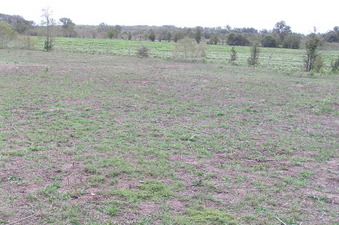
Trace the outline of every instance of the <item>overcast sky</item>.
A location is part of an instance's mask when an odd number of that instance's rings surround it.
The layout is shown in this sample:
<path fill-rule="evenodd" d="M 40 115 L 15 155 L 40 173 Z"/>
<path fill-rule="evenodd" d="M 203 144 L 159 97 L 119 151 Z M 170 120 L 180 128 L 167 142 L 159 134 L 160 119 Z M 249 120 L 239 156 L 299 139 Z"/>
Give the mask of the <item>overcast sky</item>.
<path fill-rule="evenodd" d="M 0 13 L 23 16 L 27 20 L 32 20 L 37 23 L 41 23 L 41 9 L 49 7 L 53 12 L 53 17 L 57 20 L 63 17 L 70 18 L 75 24 L 92 25 L 97 25 L 103 22 L 110 25 L 174 25 L 180 27 L 193 27 L 197 26 L 210 27 L 214 27 L 230 25 L 232 27 L 253 27 L 259 30 L 264 29 L 271 30 L 277 22 L 284 20 L 287 25 L 291 26 L 293 32 L 308 34 L 316 27 L 318 32 L 323 33 L 333 29 L 334 26 L 339 26 L 339 0 L 323 0 L 319 1 L 307 0 L 282 0 L 278 1 L 272 0 L 208 0 L 204 1 L 194 0 L 170 0 L 166 1 L 156 0 L 83 0 L 79 1 L 71 0 L 1 0 L 0 9 Z"/>

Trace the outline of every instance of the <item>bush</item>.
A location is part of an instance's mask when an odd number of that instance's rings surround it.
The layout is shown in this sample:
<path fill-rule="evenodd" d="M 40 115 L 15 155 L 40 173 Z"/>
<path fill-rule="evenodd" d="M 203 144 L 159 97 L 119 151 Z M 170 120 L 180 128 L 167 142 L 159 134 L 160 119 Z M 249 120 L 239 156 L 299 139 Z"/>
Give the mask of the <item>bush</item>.
<path fill-rule="evenodd" d="M 36 37 L 26 36 L 18 36 L 17 40 L 17 44 L 19 48 L 31 50 L 34 49 L 37 43 L 38 42 Z"/>
<path fill-rule="evenodd" d="M 335 73 L 339 71 L 339 56 L 335 61 L 331 61 L 331 70 L 334 74 Z"/>
<path fill-rule="evenodd" d="M 247 61 L 249 66 L 257 66 L 259 62 L 259 55 L 260 51 L 258 43 L 257 43 L 253 45 L 251 49 L 251 55 L 248 59 Z"/>
<path fill-rule="evenodd" d="M 290 34 L 286 36 L 283 42 L 283 48 L 295 49 L 299 49 L 300 48 L 301 36 L 297 34 Z"/>
<path fill-rule="evenodd" d="M 0 21 L 0 48 L 4 48 L 8 47 L 9 42 L 15 38 L 16 33 L 13 27 L 8 23 L 4 21 Z"/>
<path fill-rule="evenodd" d="M 47 37 L 44 43 L 44 50 L 48 51 L 52 51 L 53 45 L 53 41 L 51 37 Z"/>
<path fill-rule="evenodd" d="M 261 40 L 261 43 L 262 47 L 274 48 L 278 46 L 277 40 L 272 36 L 270 35 L 266 36 Z"/>
<path fill-rule="evenodd" d="M 219 39 L 217 35 L 213 35 L 210 40 L 209 43 L 209 44 L 216 45 L 219 43 Z"/>
<path fill-rule="evenodd" d="M 146 46 L 142 45 L 143 46 L 140 46 L 137 50 L 136 54 L 137 56 L 142 58 L 146 58 L 150 56 L 150 48 Z"/>
<path fill-rule="evenodd" d="M 227 42 L 228 45 L 235 46 L 249 46 L 251 41 L 247 40 L 247 38 L 240 34 L 231 33 L 228 37 Z"/>
<path fill-rule="evenodd" d="M 148 35 L 149 41 L 150 39 L 153 43 L 155 41 L 156 37 L 154 30 L 150 30 L 149 34 Z"/>
<path fill-rule="evenodd" d="M 319 57 L 319 55 L 317 49 L 320 46 L 321 42 L 319 38 L 314 34 L 310 34 L 305 44 L 306 48 L 306 58 L 305 60 L 306 72 L 308 72 L 314 69 L 314 62 L 315 62 L 317 57 Z"/>
<path fill-rule="evenodd" d="M 189 61 L 203 60 L 206 56 L 206 45 L 201 43 L 202 44 L 198 44 L 195 39 L 186 38 L 179 41 L 178 42 L 175 46 L 175 48 L 173 54 L 174 58 L 178 60 Z"/>
<path fill-rule="evenodd" d="M 235 65 L 235 61 L 237 60 L 237 52 L 236 52 L 234 47 L 232 47 L 230 54 L 230 60 L 229 60 L 232 65 Z"/>
<path fill-rule="evenodd" d="M 322 55 L 318 55 L 315 59 L 313 66 L 313 69 L 317 72 L 319 73 L 323 67 L 324 63 L 323 64 L 323 60 L 321 56 Z"/>

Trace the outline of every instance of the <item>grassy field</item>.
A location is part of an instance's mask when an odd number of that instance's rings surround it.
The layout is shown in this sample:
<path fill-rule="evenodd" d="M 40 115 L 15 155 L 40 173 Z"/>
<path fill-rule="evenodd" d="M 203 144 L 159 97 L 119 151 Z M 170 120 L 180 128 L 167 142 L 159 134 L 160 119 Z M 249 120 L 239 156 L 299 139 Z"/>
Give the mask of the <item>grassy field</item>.
<path fill-rule="evenodd" d="M 338 140 L 339 132 L 339 76 L 316 76 L 288 74 L 264 69 L 217 64 L 185 63 L 157 59 L 144 59 L 98 54 L 73 53 L 64 51 L 47 52 L 15 50 L 0 50 L 0 224 L 233 224 L 338 224 L 339 210 Z M 168 53 L 169 45 L 164 45 L 163 55 Z M 218 55 L 214 45 L 208 49 Z M 290 49 L 286 55 L 295 57 Z"/>
<path fill-rule="evenodd" d="M 61 52 L 68 52 L 88 54 L 126 56 L 136 56 L 137 50 L 142 44 L 151 48 L 151 58 L 162 59 L 173 59 L 173 51 L 176 43 L 172 42 L 129 41 L 123 40 L 97 39 L 62 38 L 56 38 L 54 44 L 55 50 Z M 305 70 L 304 65 L 305 54 L 306 54 L 304 49 L 299 49 L 295 50 L 291 49 L 273 48 L 261 48 L 261 51 L 259 63 L 261 68 L 265 68 L 272 71 L 277 71 L 287 73 L 297 73 Z M 216 64 L 229 64 L 231 46 L 223 45 L 208 45 L 206 53 L 207 53 L 206 62 Z M 330 50 L 324 46 L 321 52 L 324 62 L 324 72 L 329 71 L 331 61 L 339 57 L 339 50 Z M 234 47 L 237 52 L 238 59 L 236 63 L 241 66 L 247 66 L 247 60 L 250 56 L 250 47 L 238 47 Z M 43 38 L 39 38 L 37 49 L 43 49 L 44 40 Z M 336 49 L 337 46 L 328 46 L 332 49 Z"/>

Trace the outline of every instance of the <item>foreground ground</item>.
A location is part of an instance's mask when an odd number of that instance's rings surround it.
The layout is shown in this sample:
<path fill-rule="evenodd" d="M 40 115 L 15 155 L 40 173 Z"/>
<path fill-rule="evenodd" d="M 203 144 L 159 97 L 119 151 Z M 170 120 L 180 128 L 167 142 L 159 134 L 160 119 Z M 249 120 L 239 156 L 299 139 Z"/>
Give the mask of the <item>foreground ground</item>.
<path fill-rule="evenodd" d="M 122 57 L 86 55 L 67 53 L 49 53 L 32 51 L 0 50 L 0 224 L 108 224 L 337 224 L 339 205 L 338 145 L 339 127 L 339 76 L 309 77 L 302 73 L 289 75 L 235 66 L 172 62 Z"/>

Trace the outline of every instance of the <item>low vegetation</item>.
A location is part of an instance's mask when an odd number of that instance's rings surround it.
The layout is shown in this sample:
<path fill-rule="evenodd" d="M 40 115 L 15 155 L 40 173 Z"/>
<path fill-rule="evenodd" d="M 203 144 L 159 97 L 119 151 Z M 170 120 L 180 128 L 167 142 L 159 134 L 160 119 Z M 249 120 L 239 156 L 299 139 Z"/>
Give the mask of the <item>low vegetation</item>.
<path fill-rule="evenodd" d="M 0 224 L 211 224 L 215 225 L 266 224 L 337 224 L 338 212 L 338 178 L 339 78 L 338 74 L 339 56 L 334 43 L 323 44 L 320 35 L 312 34 L 306 39 L 292 32 L 290 27 L 283 21 L 277 23 L 271 32 L 262 32 L 262 40 L 255 28 L 209 29 L 200 27 L 180 29 L 169 26 L 160 31 L 157 27 L 138 33 L 125 27 L 100 24 L 90 38 L 70 38 L 79 35 L 76 25 L 68 18 L 60 18 L 62 25 L 56 27 L 47 10 L 44 19 L 46 26 L 32 28 L 32 24 L 19 16 L 0 15 Z M 322 39 L 336 43 L 337 27 Z M 42 37 L 24 36 L 30 32 L 42 33 L 42 27 L 46 35 Z M 54 37 L 51 31 L 52 27 L 68 38 Z M 298 49 L 305 40 L 305 49 Z M 98 35 L 105 39 L 94 39 Z"/>
<path fill-rule="evenodd" d="M 338 216 L 337 177 L 338 145 L 338 76 L 311 76 L 306 72 L 285 73 L 261 67 L 254 69 L 244 66 L 229 65 L 223 54 L 223 64 L 213 63 L 191 63 L 155 59 L 153 49 L 161 53 L 160 45 L 170 49 L 169 45 L 150 42 L 152 48 L 152 58 L 122 57 L 98 52 L 91 48 L 91 53 L 81 53 L 74 50 L 45 52 L 14 49 L 0 49 L 0 224 L 225 224 L 336 224 Z M 239 64 L 247 60 L 249 48 L 236 47 Z M 68 43 L 72 47 L 72 41 L 57 38 L 55 44 Z M 207 52 L 218 50 L 211 47 Z"/>

